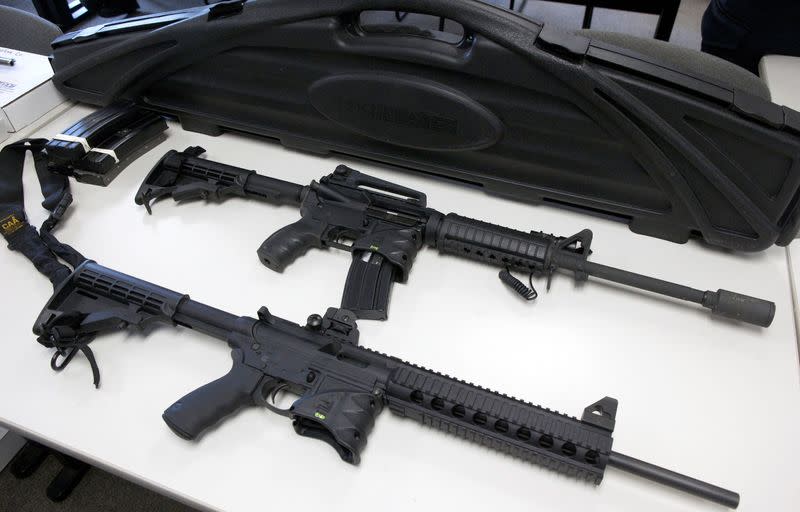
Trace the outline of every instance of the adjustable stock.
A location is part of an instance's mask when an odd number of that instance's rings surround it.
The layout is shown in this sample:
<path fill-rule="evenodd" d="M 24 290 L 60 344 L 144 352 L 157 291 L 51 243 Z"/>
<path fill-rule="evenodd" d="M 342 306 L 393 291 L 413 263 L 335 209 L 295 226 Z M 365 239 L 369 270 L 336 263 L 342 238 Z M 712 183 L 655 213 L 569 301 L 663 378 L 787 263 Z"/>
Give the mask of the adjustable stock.
<path fill-rule="evenodd" d="M 50 335 L 59 326 L 69 326 L 76 335 L 91 335 L 132 326 L 143 328 L 154 322 L 172 322 L 180 304 L 187 300 L 186 296 L 115 271 L 88 260 L 80 265 L 58 287 L 39 315 L 33 327 L 34 333 L 40 336 Z"/>
<path fill-rule="evenodd" d="M 188 297 L 103 267 L 88 259 L 78 266 L 57 288 L 35 322 L 33 330 L 42 346 L 57 349 L 51 361 L 51 367 L 58 371 L 64 370 L 79 350 L 86 356 L 92 369 L 95 388 L 99 386 L 100 378 L 99 370 L 93 354 L 88 345 L 98 334 L 133 327 L 143 328 L 155 322 L 171 322 L 178 307 Z"/>
<path fill-rule="evenodd" d="M 135 202 L 145 207 L 151 213 L 151 203 L 162 197 L 172 197 L 176 201 L 183 201 L 195 199 L 208 200 L 220 200 L 232 196 L 250 197 L 274 204 L 299 205 L 304 191 L 303 186 L 257 174 L 253 171 L 198 158 L 205 151 L 202 147 L 188 147 L 184 152 L 170 151 L 154 166 L 136 193 Z"/>

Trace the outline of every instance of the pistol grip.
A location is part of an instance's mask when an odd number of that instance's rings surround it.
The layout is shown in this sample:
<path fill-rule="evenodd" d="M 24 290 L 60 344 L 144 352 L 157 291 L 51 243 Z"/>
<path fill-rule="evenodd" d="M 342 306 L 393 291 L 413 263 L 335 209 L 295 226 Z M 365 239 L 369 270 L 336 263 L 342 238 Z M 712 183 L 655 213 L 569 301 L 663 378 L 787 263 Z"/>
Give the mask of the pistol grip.
<path fill-rule="evenodd" d="M 239 349 L 232 350 L 233 366 L 226 375 L 191 392 L 165 410 L 162 417 L 173 432 L 184 439 L 193 440 L 219 421 L 246 406 L 254 405 L 254 394 L 264 373 L 245 365 L 243 361 L 243 352 Z"/>
<path fill-rule="evenodd" d="M 282 272 L 286 267 L 313 247 L 322 248 L 322 237 L 325 227 L 323 223 L 312 219 L 302 218 L 298 221 L 284 227 L 274 233 L 262 243 L 257 252 L 260 260 L 265 266 L 277 272 Z"/>

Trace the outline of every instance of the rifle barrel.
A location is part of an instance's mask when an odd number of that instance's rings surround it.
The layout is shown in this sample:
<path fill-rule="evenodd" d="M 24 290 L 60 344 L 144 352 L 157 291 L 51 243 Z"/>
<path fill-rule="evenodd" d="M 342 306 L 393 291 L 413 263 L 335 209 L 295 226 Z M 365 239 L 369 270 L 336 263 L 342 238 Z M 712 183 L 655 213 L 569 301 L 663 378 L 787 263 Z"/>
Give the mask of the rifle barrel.
<path fill-rule="evenodd" d="M 740 498 L 738 493 L 696 479 L 620 453 L 612 451 L 609 457 L 608 465 L 650 480 L 722 505 L 734 509 L 738 507 Z"/>
<path fill-rule="evenodd" d="M 776 309 L 773 302 L 721 289 L 716 291 L 708 290 L 704 291 L 686 286 L 589 261 L 577 255 L 561 253 L 558 257 L 558 267 L 567 270 L 582 272 L 590 276 L 682 300 L 699 304 L 709 309 L 715 314 L 765 327 L 771 324 Z"/>

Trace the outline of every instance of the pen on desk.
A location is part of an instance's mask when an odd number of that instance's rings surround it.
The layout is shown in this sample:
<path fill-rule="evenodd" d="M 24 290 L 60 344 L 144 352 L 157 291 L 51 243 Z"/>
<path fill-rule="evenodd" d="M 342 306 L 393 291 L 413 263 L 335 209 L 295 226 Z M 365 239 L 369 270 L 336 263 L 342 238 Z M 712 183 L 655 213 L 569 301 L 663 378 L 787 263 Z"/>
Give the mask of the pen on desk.
<path fill-rule="evenodd" d="M 0 64 L 2 64 L 12 66 L 15 64 L 15 59 L 13 58 L 6 57 L 0 56 Z"/>

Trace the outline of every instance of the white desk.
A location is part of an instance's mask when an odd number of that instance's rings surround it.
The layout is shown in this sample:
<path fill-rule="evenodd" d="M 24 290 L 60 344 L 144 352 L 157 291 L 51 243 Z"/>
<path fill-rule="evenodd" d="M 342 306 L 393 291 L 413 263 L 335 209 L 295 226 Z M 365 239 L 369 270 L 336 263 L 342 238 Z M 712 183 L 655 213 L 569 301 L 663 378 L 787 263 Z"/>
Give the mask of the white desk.
<path fill-rule="evenodd" d="M 760 60 L 759 67 L 759 74 L 766 83 L 770 91 L 773 102 L 791 107 L 796 110 L 800 109 L 800 57 L 777 55 L 767 55 Z"/>
<path fill-rule="evenodd" d="M 754 255 L 735 255 L 705 249 L 694 243 L 682 246 L 630 233 L 626 226 L 578 214 L 502 200 L 476 191 L 362 162 L 297 153 L 259 139 L 230 135 L 215 138 L 184 132 L 172 124 L 167 141 L 134 163 L 105 190 L 77 183 L 73 188 L 76 203 L 57 236 L 102 264 L 164 286 L 237 314 L 253 314 L 264 303 L 277 315 L 302 323 L 309 314 L 338 303 L 350 259 L 346 253 L 313 251 L 279 275 L 261 266 L 254 251 L 268 234 L 298 218 L 298 211 L 233 198 L 223 205 L 158 203 L 152 217 L 133 203 L 133 195 L 147 171 L 167 149 L 203 145 L 211 159 L 259 170 L 279 178 L 306 183 L 331 171 L 340 160 L 366 172 L 425 191 L 432 207 L 523 229 L 543 229 L 567 236 L 587 226 L 595 231 L 593 260 L 703 288 L 723 287 L 776 301 L 778 308 L 774 324 L 767 331 L 711 318 L 705 311 L 596 283 L 577 287 L 564 275 L 555 278 L 552 291 L 533 304 L 522 302 L 499 283 L 495 269 L 425 250 L 418 255 L 409 284 L 395 286 L 388 323 L 361 321 L 361 344 L 575 415 L 605 394 L 620 399 L 614 449 L 741 492 L 741 511 L 794 511 L 800 499 L 795 475 L 800 448 L 793 440 L 800 424 L 797 354 L 785 249 L 776 248 Z M 0 423 L 198 507 L 234 511 L 311 507 L 328 511 L 408 510 L 412 508 L 585 511 L 720 511 L 719 507 L 609 468 L 602 486 L 589 486 L 385 413 L 378 419 L 359 468 L 344 464 L 328 445 L 295 435 L 288 420 L 262 410 L 246 410 L 194 444 L 177 438 L 159 418 L 162 411 L 185 393 L 225 373 L 231 364 L 226 345 L 186 329 L 161 328 L 147 336 L 127 332 L 105 336 L 92 343 L 102 371 L 101 390 L 94 390 L 87 362 L 80 356 L 60 375 L 49 370 L 50 352 L 37 344 L 29 329 L 51 292 L 50 284 L 22 256 L 3 250 L 0 255 L 4 278 L 0 318 L 6 345 L 0 365 Z M 32 168 L 26 175 L 26 204 L 36 224 L 45 218 Z M 50 137 L 90 111 L 78 106 L 35 132 Z"/>
<path fill-rule="evenodd" d="M 762 58 L 759 64 L 760 75 L 766 82 L 770 90 L 773 102 L 787 106 L 800 112 L 800 57 L 777 55 L 769 55 Z M 800 328 L 800 282 L 800 250 L 796 246 L 796 242 L 787 248 L 787 254 L 793 286 L 795 314 L 797 326 Z M 800 337 L 797 341 L 800 345 Z"/>

